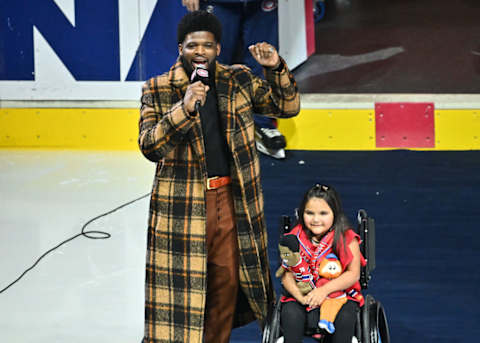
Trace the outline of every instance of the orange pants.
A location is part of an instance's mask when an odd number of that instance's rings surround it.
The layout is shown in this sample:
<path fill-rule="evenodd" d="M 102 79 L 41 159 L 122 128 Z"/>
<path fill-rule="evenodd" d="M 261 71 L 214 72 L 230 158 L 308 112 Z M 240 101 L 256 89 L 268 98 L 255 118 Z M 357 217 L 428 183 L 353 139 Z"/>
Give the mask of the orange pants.
<path fill-rule="evenodd" d="M 204 336 L 205 343 L 228 343 L 232 328 L 237 296 L 239 280 L 238 272 L 239 266 L 239 256 L 236 225 L 231 186 L 227 185 L 214 190 L 208 190 L 206 196 L 206 212 L 207 216 L 206 233 L 208 257 L 207 262 L 207 291 Z"/>

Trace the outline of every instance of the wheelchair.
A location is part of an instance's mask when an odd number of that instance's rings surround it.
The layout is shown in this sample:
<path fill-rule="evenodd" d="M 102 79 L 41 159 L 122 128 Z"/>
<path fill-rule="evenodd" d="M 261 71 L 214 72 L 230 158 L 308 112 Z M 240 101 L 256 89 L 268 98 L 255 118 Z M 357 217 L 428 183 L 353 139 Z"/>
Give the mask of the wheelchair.
<path fill-rule="evenodd" d="M 352 339 L 352 343 L 390 343 L 390 337 L 387 320 L 384 308 L 382 303 L 369 294 L 364 294 L 365 298 L 365 303 L 357 313 L 355 328 L 355 335 Z M 362 241 L 360 248 L 362 254 L 366 260 L 366 266 L 361 267 L 360 283 L 362 290 L 366 290 L 371 279 L 371 272 L 376 268 L 375 251 L 375 223 L 374 219 L 368 216 L 366 210 L 359 210 L 357 217 L 357 232 L 360 236 Z M 263 331 L 262 339 L 262 343 L 283 343 L 282 329 L 280 322 L 281 307 L 280 296 L 271 308 L 267 317 Z M 290 231 L 291 227 L 291 220 L 290 216 L 282 216 L 281 223 L 281 236 L 285 233 Z M 305 336 L 309 336 L 322 343 L 326 334 L 322 329 L 318 328 L 315 332 L 305 332 Z"/>

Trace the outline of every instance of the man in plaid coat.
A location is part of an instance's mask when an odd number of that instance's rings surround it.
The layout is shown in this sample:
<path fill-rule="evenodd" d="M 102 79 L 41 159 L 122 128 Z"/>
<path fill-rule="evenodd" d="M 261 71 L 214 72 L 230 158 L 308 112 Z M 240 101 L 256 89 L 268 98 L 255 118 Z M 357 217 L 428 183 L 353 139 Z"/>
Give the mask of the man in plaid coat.
<path fill-rule="evenodd" d="M 226 66 L 215 62 L 220 51 L 221 27 L 215 15 L 202 11 L 195 11 L 187 14 L 178 25 L 179 58 L 168 73 L 153 78 L 144 83 L 139 127 L 139 146 L 145 157 L 157 164 L 151 197 L 148 226 L 145 307 L 145 330 L 144 343 L 201 342 L 228 342 L 232 328 L 246 324 L 256 319 L 262 326 L 274 296 L 269 267 L 259 161 L 255 145 L 253 112 L 274 116 L 290 117 L 298 114 L 300 106 L 297 86 L 285 63 L 270 44 L 263 42 L 250 46 L 250 52 L 265 69 L 265 81 L 254 75 L 244 66 Z M 189 80 L 202 67 L 210 76 L 202 81 Z"/>

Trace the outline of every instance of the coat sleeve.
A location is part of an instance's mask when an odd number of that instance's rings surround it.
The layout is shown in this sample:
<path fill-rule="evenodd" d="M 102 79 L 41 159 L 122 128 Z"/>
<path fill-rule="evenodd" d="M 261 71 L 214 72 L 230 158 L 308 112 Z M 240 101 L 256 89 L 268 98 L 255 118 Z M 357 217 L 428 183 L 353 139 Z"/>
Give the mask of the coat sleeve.
<path fill-rule="evenodd" d="M 292 73 L 289 70 L 285 62 L 281 57 L 281 62 L 283 66 L 280 71 L 273 70 L 269 68 L 265 69 L 265 81 L 260 78 L 255 78 L 253 84 L 253 100 L 255 113 L 263 114 L 281 118 L 287 118 L 295 116 L 300 112 L 300 97 L 297 85 Z"/>
<path fill-rule="evenodd" d="M 139 125 L 139 134 L 138 143 L 141 151 L 147 159 L 154 162 L 158 162 L 162 159 L 179 143 L 183 141 L 184 137 L 192 126 L 195 119 L 188 114 L 184 106 L 183 99 L 168 108 L 172 95 L 172 91 L 163 75 L 149 80 L 143 85 L 142 92 Z M 168 109 L 163 113 L 165 106 Z"/>

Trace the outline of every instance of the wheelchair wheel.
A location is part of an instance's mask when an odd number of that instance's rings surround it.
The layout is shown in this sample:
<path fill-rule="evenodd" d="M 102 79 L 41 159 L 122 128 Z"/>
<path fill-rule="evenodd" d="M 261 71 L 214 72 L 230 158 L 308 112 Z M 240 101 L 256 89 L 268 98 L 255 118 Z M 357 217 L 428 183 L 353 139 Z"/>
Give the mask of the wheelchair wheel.
<path fill-rule="evenodd" d="M 383 305 L 379 302 L 378 301 L 377 309 L 378 329 L 378 333 L 380 337 L 380 342 L 383 343 L 390 343 L 390 338 L 388 324 L 385 312 Z"/>
<path fill-rule="evenodd" d="M 279 298 L 276 303 L 271 312 L 267 318 L 266 324 L 263 331 L 262 339 L 262 343 L 276 343 L 276 342 L 280 335 L 280 325 L 281 303 Z"/>
<path fill-rule="evenodd" d="M 382 304 L 374 299 L 371 295 L 366 295 L 365 303 L 361 318 L 362 334 L 362 343 L 390 343 L 390 339 L 388 325 L 384 309 Z"/>

